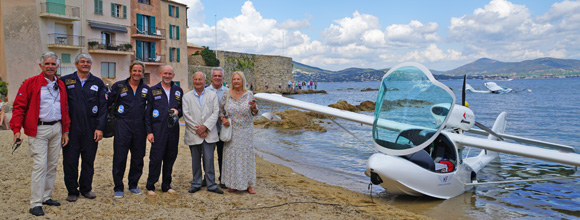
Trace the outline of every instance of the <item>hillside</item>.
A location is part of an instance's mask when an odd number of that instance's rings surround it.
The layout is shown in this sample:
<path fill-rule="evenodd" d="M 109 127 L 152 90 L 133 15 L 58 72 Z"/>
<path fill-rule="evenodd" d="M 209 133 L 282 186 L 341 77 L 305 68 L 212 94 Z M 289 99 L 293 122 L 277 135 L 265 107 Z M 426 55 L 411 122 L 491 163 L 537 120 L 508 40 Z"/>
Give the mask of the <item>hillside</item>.
<path fill-rule="evenodd" d="M 527 60 L 519 62 L 503 62 L 486 58 L 483 58 L 449 71 L 444 72 L 441 74 L 452 76 L 461 76 L 465 74 L 469 76 L 500 76 L 512 78 L 536 77 L 561 76 L 578 76 L 580 73 L 580 60 L 548 58 L 542 58 L 531 60 Z"/>
<path fill-rule="evenodd" d="M 467 74 L 469 78 L 544 78 L 567 77 L 580 77 L 580 60 L 549 58 L 540 58 L 532 60 L 527 60 L 519 62 L 503 62 L 486 58 L 482 58 L 473 62 L 449 71 L 439 71 L 431 70 L 437 79 L 460 79 L 463 75 Z M 293 71 L 294 79 L 300 81 L 338 82 L 349 81 L 359 82 L 364 81 L 379 81 L 382 77 L 389 69 L 376 70 L 374 69 L 350 68 L 338 71 L 332 71 L 310 66 L 293 61 Z"/>
<path fill-rule="evenodd" d="M 330 82 L 338 82 L 351 81 L 355 82 L 370 81 L 379 81 L 382 77 L 389 69 L 383 70 L 368 69 L 356 68 L 350 68 L 338 71 L 325 70 L 315 67 L 310 66 L 293 61 L 293 75 L 295 80 L 300 81 L 307 81 Z"/>

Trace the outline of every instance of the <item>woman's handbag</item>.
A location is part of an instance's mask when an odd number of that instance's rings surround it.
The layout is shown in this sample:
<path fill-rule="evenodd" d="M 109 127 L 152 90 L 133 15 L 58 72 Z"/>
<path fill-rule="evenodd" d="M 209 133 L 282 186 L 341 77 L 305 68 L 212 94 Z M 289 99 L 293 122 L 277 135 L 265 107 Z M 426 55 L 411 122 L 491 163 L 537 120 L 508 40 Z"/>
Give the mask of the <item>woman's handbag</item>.
<path fill-rule="evenodd" d="M 230 126 L 224 126 L 222 125 L 219 138 L 220 138 L 220 140 L 224 142 L 228 142 L 231 141 L 232 137 L 232 125 L 233 127 L 232 120 L 230 119 L 228 119 L 230 124 Z"/>
<path fill-rule="evenodd" d="M 220 132 L 219 139 L 224 142 L 228 142 L 231 141 L 232 137 L 232 125 L 233 127 L 232 119 L 230 118 L 228 119 L 230 126 L 227 126 L 227 127 L 222 124 Z M 226 102 L 224 106 L 224 110 L 225 110 L 227 105 L 229 102 L 229 96 L 230 98 L 229 91 L 225 94 L 223 95 L 227 95 L 226 98 Z M 224 115 L 227 115 L 227 111 L 226 114 Z"/>

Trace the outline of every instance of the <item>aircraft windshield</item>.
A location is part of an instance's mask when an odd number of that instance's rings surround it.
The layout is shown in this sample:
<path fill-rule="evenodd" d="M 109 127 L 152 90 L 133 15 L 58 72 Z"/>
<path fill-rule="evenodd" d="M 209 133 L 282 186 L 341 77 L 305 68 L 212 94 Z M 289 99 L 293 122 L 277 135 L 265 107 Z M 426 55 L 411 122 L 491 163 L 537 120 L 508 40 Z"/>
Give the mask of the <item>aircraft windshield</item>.
<path fill-rule="evenodd" d="M 434 140 L 444 126 L 442 126 L 445 122 L 455 100 L 454 96 L 449 88 L 441 83 L 435 80 L 427 68 L 421 65 L 412 63 L 395 67 L 386 74 L 382 81 L 377 100 L 375 111 L 375 117 L 373 125 L 373 137 L 379 151 L 389 154 L 396 155 L 404 155 L 412 153 L 422 149 Z"/>

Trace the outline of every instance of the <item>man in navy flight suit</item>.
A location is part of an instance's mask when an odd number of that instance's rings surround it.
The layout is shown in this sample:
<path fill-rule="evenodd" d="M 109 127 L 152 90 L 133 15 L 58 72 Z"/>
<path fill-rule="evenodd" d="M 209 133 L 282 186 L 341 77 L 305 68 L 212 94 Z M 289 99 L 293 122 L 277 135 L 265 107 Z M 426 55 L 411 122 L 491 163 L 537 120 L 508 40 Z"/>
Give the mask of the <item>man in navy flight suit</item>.
<path fill-rule="evenodd" d="M 92 183 L 94 172 L 94 162 L 98 146 L 98 141 L 102 140 L 106 119 L 107 101 L 105 97 L 105 86 L 102 80 L 90 73 L 92 62 L 92 56 L 82 53 L 75 57 L 75 64 L 77 71 L 71 74 L 61 77 L 60 80 L 64 82 L 68 98 L 69 108 L 69 115 L 71 119 L 70 131 L 68 144 L 63 149 L 63 162 L 64 180 L 68 193 L 67 201 L 74 202 L 78 199 L 79 194 L 87 198 L 92 199 L 97 197 L 92 191 Z M 82 161 L 81 166 L 80 179 L 78 173 L 79 155 Z"/>
<path fill-rule="evenodd" d="M 151 144 L 150 154 L 149 173 L 146 186 L 148 196 L 155 196 L 155 188 L 154 184 L 158 182 L 161 169 L 163 170 L 162 182 L 161 187 L 162 191 L 171 194 L 175 194 L 175 191 L 171 188 L 172 176 L 172 169 L 178 153 L 178 147 L 180 130 L 179 121 L 169 127 L 170 113 L 178 117 L 182 117 L 182 102 L 183 90 L 172 81 L 175 75 L 171 66 L 168 65 L 161 68 L 160 74 L 162 78 L 161 82 L 151 88 L 151 96 L 148 97 L 148 104 L 146 116 L 146 121 L 147 139 Z"/>
<path fill-rule="evenodd" d="M 144 64 L 138 61 L 134 61 L 130 66 L 130 77 L 125 80 L 117 82 L 112 86 L 108 101 L 110 106 L 114 103 L 118 95 L 118 100 L 115 106 L 116 125 L 114 143 L 113 169 L 114 191 L 114 198 L 122 198 L 124 194 L 124 188 L 123 179 L 127 160 L 128 152 L 131 151 L 131 162 L 128 177 L 128 181 L 129 191 L 135 194 L 141 194 L 141 192 L 137 187 L 138 182 L 142 174 L 143 163 L 143 157 L 145 156 L 146 140 L 145 119 L 147 99 L 150 95 L 150 88 L 142 80 L 144 74 L 145 68 Z"/>

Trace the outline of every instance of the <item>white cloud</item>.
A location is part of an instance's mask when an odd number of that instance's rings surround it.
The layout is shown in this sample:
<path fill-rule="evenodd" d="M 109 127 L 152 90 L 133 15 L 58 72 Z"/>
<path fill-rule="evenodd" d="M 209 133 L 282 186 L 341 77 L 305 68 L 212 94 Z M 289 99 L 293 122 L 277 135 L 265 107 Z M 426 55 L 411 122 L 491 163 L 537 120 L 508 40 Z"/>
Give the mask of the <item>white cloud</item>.
<path fill-rule="evenodd" d="M 203 26 L 203 23 L 205 19 L 205 14 L 203 13 L 204 9 L 204 7 L 200 0 L 183 0 L 182 4 L 183 3 L 188 6 L 187 12 L 188 24 L 191 27 L 199 27 Z"/>
<path fill-rule="evenodd" d="M 285 21 L 278 25 L 279 28 L 290 30 L 291 29 L 301 29 L 305 28 L 310 27 L 310 19 L 296 20 L 289 19 Z"/>
<path fill-rule="evenodd" d="M 367 31 L 375 29 L 381 29 L 377 17 L 372 15 L 366 14 L 361 14 L 357 11 L 355 11 L 352 18 L 348 17 L 338 20 L 333 21 L 338 25 L 332 24 L 322 32 L 323 43 L 324 42 L 330 45 L 341 45 L 353 43 L 361 41 L 361 38 L 364 34 Z"/>
<path fill-rule="evenodd" d="M 238 15 L 230 16 L 217 21 L 217 49 L 249 53 L 288 56 L 299 62 L 318 67 L 333 70 L 338 70 L 350 67 L 385 68 L 401 62 L 410 61 L 422 62 L 429 67 L 433 66 L 443 70 L 451 69 L 480 58 L 485 57 L 502 61 L 519 61 L 547 56 L 563 58 L 580 58 L 580 1 L 564 1 L 553 4 L 549 11 L 542 15 L 534 17 L 525 5 L 518 5 L 506 0 L 492 0 L 480 8 L 474 9 L 472 13 L 457 17 L 450 17 L 447 35 L 442 37 L 439 33 L 439 23 L 409 19 L 408 23 L 391 24 L 379 20 L 377 16 L 354 11 L 351 16 L 339 18 L 321 28 L 320 39 L 313 39 L 311 35 L 305 33 L 304 29 L 315 29 L 311 23 L 318 17 L 293 18 L 283 21 L 263 17 L 251 1 L 244 2 Z M 216 27 L 204 24 L 204 7 L 200 0 L 187 0 L 190 26 L 188 30 L 188 41 L 203 46 L 215 47 Z"/>
<path fill-rule="evenodd" d="M 412 20 L 409 24 L 395 24 L 391 25 L 386 28 L 384 36 L 386 41 L 390 44 L 396 46 L 414 47 L 418 47 L 423 46 L 427 44 L 439 41 L 439 38 L 437 34 L 438 28 L 438 24 L 433 22 L 428 23 L 424 25 L 420 22 L 416 20 Z"/>

